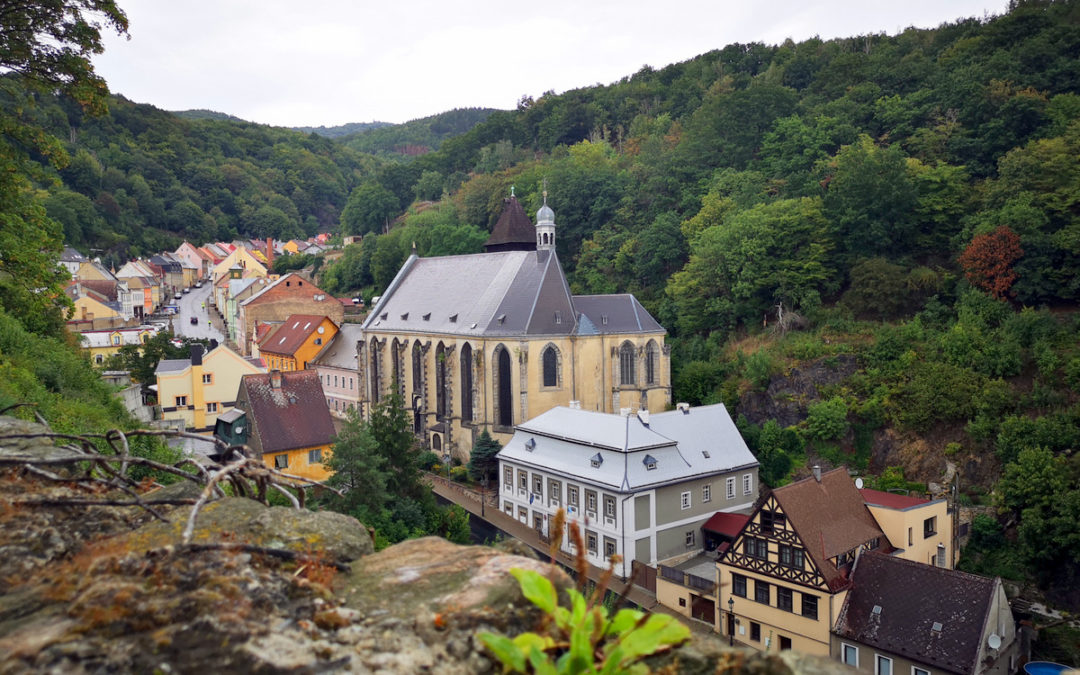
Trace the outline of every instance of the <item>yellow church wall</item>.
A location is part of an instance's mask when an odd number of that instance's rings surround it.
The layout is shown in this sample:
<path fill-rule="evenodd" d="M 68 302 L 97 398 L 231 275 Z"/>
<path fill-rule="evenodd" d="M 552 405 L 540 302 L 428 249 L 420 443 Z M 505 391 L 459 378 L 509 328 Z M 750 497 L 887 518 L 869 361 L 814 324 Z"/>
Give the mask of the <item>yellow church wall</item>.
<path fill-rule="evenodd" d="M 569 406 L 572 401 L 578 401 L 582 409 L 618 413 L 620 408 L 638 409 L 641 404 L 641 388 L 647 389 L 646 408 L 651 412 L 661 412 L 670 405 L 670 359 L 664 348 L 664 334 L 660 332 L 650 334 L 539 337 L 526 339 L 468 338 L 448 335 L 390 334 L 371 331 L 366 334 L 361 366 L 362 380 L 367 383 L 365 410 L 369 410 L 372 398 L 370 370 L 372 337 L 379 341 L 379 371 L 380 397 L 389 392 L 394 375 L 392 351 L 395 337 L 399 342 L 402 382 L 399 387 L 406 408 L 412 412 L 417 394 L 423 403 L 422 432 L 429 444 L 433 441 L 431 427 L 436 424 L 436 356 L 440 341 L 449 352 L 447 372 L 449 382 L 448 415 L 443 421 L 450 430 L 440 436 L 440 442 L 450 446 L 435 449 L 467 461 L 475 437 L 485 428 L 501 444 L 510 440 L 514 426 L 558 406 Z M 512 422 L 508 427 L 497 426 L 496 355 L 501 345 L 510 354 Z M 463 422 L 460 361 L 462 349 L 467 343 L 473 350 L 473 422 Z M 626 339 L 641 350 L 636 369 L 638 384 L 627 386 L 618 385 L 619 362 L 618 349 Z M 552 388 L 543 386 L 543 351 L 550 344 L 558 350 L 558 384 Z M 650 340 L 655 341 L 658 355 L 656 384 L 644 385 L 644 348 Z M 416 339 L 424 346 L 420 392 L 413 391 L 412 348 Z"/>

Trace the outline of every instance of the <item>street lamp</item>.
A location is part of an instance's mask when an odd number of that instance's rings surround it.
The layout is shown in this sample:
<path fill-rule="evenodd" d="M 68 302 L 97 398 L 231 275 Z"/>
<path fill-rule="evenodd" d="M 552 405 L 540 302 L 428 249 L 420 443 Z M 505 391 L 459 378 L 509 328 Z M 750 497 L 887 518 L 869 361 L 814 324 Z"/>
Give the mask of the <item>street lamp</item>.
<path fill-rule="evenodd" d="M 729 597 L 728 603 L 729 611 L 729 646 L 733 646 L 733 638 L 735 627 L 734 612 L 733 614 L 734 601 L 733 597 Z"/>

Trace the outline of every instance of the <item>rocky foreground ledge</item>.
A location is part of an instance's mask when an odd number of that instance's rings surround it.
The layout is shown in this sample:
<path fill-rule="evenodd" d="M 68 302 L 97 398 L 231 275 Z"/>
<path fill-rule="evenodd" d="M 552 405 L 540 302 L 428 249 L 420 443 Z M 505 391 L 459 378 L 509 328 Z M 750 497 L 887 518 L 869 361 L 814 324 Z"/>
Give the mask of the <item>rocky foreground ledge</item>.
<path fill-rule="evenodd" d="M 282 673 L 492 673 L 500 671 L 474 637 L 479 630 L 491 630 L 513 635 L 537 627 L 540 613 L 521 596 L 510 568 L 547 569 L 540 561 L 489 547 L 459 546 L 434 537 L 408 541 L 375 553 L 369 533 L 357 520 L 339 514 L 265 506 L 251 499 L 223 498 L 201 508 L 189 543 L 181 541 L 190 505 L 157 509 L 168 523 L 137 507 L 63 505 L 72 500 L 109 498 L 103 488 L 44 478 L 26 465 L 63 451 L 47 440 L 23 438 L 44 428 L 9 418 L 0 418 L 0 674 L 33 672 Z M 726 648 L 721 641 L 698 635 L 689 644 L 655 659 L 651 666 L 689 673 L 827 673 L 844 668 L 835 662 L 789 654 L 772 658 Z M 197 498 L 199 486 L 182 483 L 156 491 L 155 499 Z"/>

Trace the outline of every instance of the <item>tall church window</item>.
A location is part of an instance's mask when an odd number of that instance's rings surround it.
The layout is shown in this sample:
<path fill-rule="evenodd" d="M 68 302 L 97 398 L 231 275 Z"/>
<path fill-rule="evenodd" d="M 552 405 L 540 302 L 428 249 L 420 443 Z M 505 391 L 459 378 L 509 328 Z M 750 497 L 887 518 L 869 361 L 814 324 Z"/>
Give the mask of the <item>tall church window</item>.
<path fill-rule="evenodd" d="M 659 349 L 655 341 L 650 340 L 646 347 L 645 361 L 646 379 L 646 384 L 654 385 L 659 383 L 659 376 L 658 372 L 659 360 Z"/>
<path fill-rule="evenodd" d="M 373 403 L 377 403 L 380 399 L 381 377 L 379 358 L 378 339 L 373 337 L 370 346 L 370 356 L 371 364 L 370 368 L 371 386 L 371 395 Z"/>
<path fill-rule="evenodd" d="M 422 387 L 423 357 L 420 343 L 417 339 L 413 344 L 412 353 L 412 392 L 413 396 L 422 395 Z"/>
<path fill-rule="evenodd" d="M 445 348 L 441 341 L 436 348 L 435 368 L 436 380 L 436 414 L 438 419 L 445 419 L 447 413 L 446 398 L 446 385 L 447 381 L 446 362 L 447 356 Z"/>
<path fill-rule="evenodd" d="M 513 423 L 511 377 L 511 364 L 509 351 L 500 344 L 495 351 L 494 375 L 495 385 L 495 425 L 503 427 L 511 427 Z"/>
<path fill-rule="evenodd" d="M 466 343 L 461 348 L 460 364 L 461 372 L 461 418 L 463 422 L 471 422 L 473 419 L 473 368 L 472 349 L 470 344 Z"/>
<path fill-rule="evenodd" d="M 402 355 L 405 345 L 395 338 L 392 344 L 391 354 L 392 364 L 392 375 L 394 387 L 400 390 L 404 389 L 404 364 Z"/>
<path fill-rule="evenodd" d="M 542 356 L 542 381 L 544 387 L 554 387 L 558 386 L 558 353 L 555 345 L 548 345 L 544 350 Z"/>
<path fill-rule="evenodd" d="M 636 357 L 634 345 L 627 340 L 621 346 L 619 352 L 619 361 L 620 385 L 633 385 L 636 383 L 635 370 L 635 361 Z"/>

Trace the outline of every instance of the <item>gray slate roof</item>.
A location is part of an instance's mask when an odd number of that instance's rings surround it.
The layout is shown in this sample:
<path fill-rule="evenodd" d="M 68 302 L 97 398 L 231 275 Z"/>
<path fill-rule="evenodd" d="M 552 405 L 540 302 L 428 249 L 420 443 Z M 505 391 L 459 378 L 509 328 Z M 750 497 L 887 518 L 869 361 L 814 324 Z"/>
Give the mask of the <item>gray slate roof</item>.
<path fill-rule="evenodd" d="M 424 258 L 410 256 L 363 325 L 366 331 L 477 336 L 561 335 L 665 331 L 632 295 L 590 296 L 572 296 L 558 258 L 553 251 L 502 251 L 492 253 Z"/>
<path fill-rule="evenodd" d="M 358 366 L 356 344 L 363 339 L 363 330 L 360 324 L 343 324 L 335 336 L 316 356 L 310 363 L 310 365 L 331 367 L 352 370 L 357 370 Z"/>
<path fill-rule="evenodd" d="M 632 492 L 758 465 L 723 404 L 649 415 L 647 426 L 638 415 L 623 416 L 561 407 L 554 408 L 518 426 L 513 437 L 497 456 L 501 459 L 532 466 L 620 492 Z M 646 457 L 655 462 L 655 468 L 648 469 Z M 591 465 L 597 456 L 602 460 L 599 467 Z"/>
<path fill-rule="evenodd" d="M 903 656 L 916 662 L 953 673 L 975 673 L 986 624 L 998 582 L 994 579 L 928 565 L 873 552 L 862 556 L 853 575 L 853 585 L 840 611 L 834 631 L 837 635 Z M 935 624 L 940 624 L 940 630 L 934 631 Z M 882 608 L 874 613 L 874 606 Z"/>
<path fill-rule="evenodd" d="M 167 360 L 160 360 L 155 370 L 155 374 L 183 371 L 191 365 L 191 359 L 169 359 Z"/>

